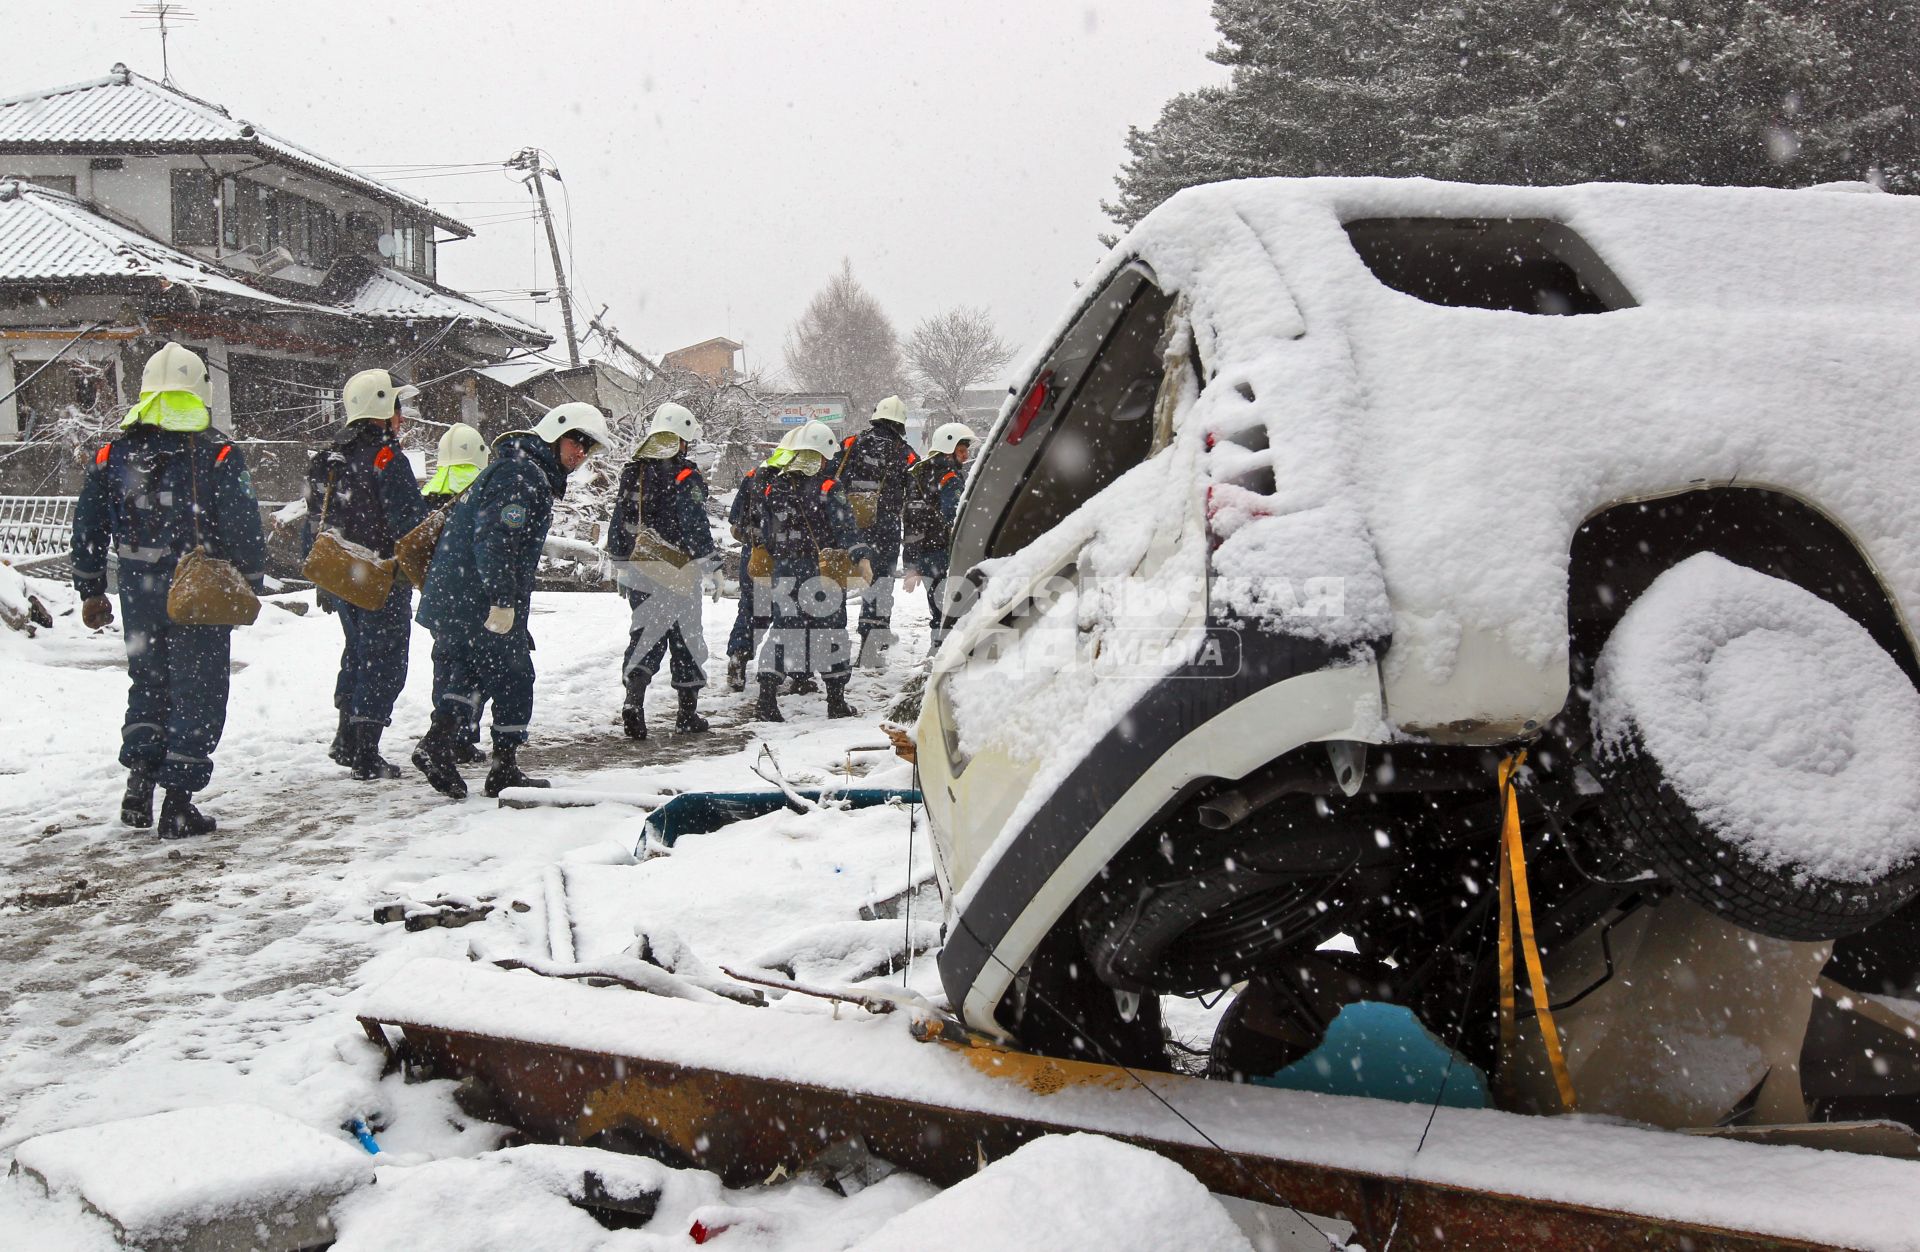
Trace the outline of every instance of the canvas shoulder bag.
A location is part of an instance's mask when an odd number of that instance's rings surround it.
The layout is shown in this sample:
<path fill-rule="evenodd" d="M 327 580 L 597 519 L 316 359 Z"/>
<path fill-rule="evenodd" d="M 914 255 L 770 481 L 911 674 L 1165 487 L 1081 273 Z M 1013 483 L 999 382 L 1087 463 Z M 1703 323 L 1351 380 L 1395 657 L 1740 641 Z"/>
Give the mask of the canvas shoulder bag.
<path fill-rule="evenodd" d="M 257 619 L 261 603 L 244 576 L 231 562 L 211 556 L 205 545 L 199 518 L 200 505 L 197 481 L 198 440 L 191 438 L 188 447 L 192 499 L 190 505 L 195 534 L 195 547 L 177 561 L 167 599 L 168 619 L 180 625 L 230 626 L 252 625 Z"/>

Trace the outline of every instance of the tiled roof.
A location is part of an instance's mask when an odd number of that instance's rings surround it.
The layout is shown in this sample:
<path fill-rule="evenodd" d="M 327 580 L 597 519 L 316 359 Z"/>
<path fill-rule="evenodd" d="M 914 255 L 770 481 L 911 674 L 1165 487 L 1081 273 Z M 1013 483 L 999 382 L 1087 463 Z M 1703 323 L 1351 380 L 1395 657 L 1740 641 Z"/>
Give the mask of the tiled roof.
<path fill-rule="evenodd" d="M 246 152 L 301 168 L 415 214 L 460 237 L 470 237 L 473 229 L 407 194 L 226 113 L 224 108 L 118 66 L 106 77 L 0 100 L 0 152 L 72 151 Z"/>
<path fill-rule="evenodd" d="M 178 283 L 274 306 L 294 309 L 298 305 L 242 283 L 190 256 L 93 213 L 65 193 L 18 181 L 0 181 L 0 283 L 146 279 L 168 284 Z"/>
<path fill-rule="evenodd" d="M 74 282 L 103 284 L 133 279 L 185 286 L 270 307 L 273 311 L 314 313 L 385 320 L 463 320 L 468 325 L 491 328 L 514 339 L 545 347 L 553 338 L 540 328 L 481 302 L 384 267 L 373 268 L 348 294 L 331 300 L 320 294 L 305 300 L 283 298 L 247 284 L 209 264 L 99 215 L 68 194 L 20 180 L 0 180 L 0 285 L 44 285 Z"/>
<path fill-rule="evenodd" d="M 378 268 L 352 295 L 341 301 L 341 306 L 351 312 L 375 318 L 402 320 L 429 320 L 459 317 L 471 322 L 490 324 L 517 336 L 533 340 L 542 345 L 551 342 L 551 336 L 543 330 L 508 313 L 454 291 L 433 285 L 390 268 Z"/>

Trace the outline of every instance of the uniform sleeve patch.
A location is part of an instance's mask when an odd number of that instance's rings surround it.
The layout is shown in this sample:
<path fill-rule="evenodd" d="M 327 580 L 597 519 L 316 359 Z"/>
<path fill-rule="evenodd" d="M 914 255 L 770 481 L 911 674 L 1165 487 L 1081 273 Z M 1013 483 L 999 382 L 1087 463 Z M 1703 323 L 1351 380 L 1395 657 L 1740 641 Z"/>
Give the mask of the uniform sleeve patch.
<path fill-rule="evenodd" d="M 503 525 L 509 528 L 518 529 L 525 526 L 527 519 L 527 508 L 524 504 L 514 503 L 503 508 L 500 514 L 500 519 Z"/>
<path fill-rule="evenodd" d="M 95 465 L 104 465 L 108 462 L 111 452 L 111 444 L 100 446 L 96 454 L 95 459 Z"/>
<path fill-rule="evenodd" d="M 694 474 L 695 470 L 691 467 L 687 467 L 678 472 L 675 478 L 676 483 L 683 482 Z"/>
<path fill-rule="evenodd" d="M 820 490 L 823 494 L 830 493 L 836 484 L 836 479 L 828 478 L 822 482 Z"/>
<path fill-rule="evenodd" d="M 216 465 L 222 464 L 227 458 L 232 451 L 232 444 L 224 444 L 217 454 L 215 460 Z"/>
<path fill-rule="evenodd" d="M 950 471 L 941 479 L 941 485 L 943 486 L 952 481 L 957 477 L 957 471 Z"/>
<path fill-rule="evenodd" d="M 382 447 L 376 454 L 373 462 L 376 470 L 383 470 L 394 460 L 394 450 L 390 447 Z"/>
<path fill-rule="evenodd" d="M 907 465 L 910 467 L 917 463 L 918 459 L 917 454 L 911 451 L 909 451 L 907 459 Z"/>

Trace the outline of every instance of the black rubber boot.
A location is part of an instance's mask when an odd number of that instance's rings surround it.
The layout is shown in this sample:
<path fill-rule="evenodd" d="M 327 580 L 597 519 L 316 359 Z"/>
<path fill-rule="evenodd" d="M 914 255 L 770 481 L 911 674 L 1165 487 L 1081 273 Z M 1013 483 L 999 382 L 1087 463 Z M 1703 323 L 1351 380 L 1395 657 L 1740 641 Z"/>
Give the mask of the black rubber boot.
<path fill-rule="evenodd" d="M 453 758 L 456 763 L 465 765 L 483 763 L 488 759 L 487 754 L 480 749 L 477 743 L 462 737 L 455 741 Z"/>
<path fill-rule="evenodd" d="M 648 683 L 644 680 L 636 682 L 630 677 L 625 686 L 625 698 L 621 712 L 622 724 L 626 737 L 635 740 L 646 740 L 647 734 L 644 713 L 645 694 Z"/>
<path fill-rule="evenodd" d="M 675 724 L 676 731 L 687 733 L 707 732 L 710 728 L 710 722 L 697 712 L 698 689 L 681 688 L 676 690 L 678 701 L 678 709 Z"/>
<path fill-rule="evenodd" d="M 737 692 L 745 691 L 747 680 L 746 670 L 749 658 L 742 656 L 729 657 L 727 672 L 727 684 L 730 690 Z"/>
<path fill-rule="evenodd" d="M 820 687 L 813 675 L 809 673 L 796 674 L 788 677 L 787 692 L 791 694 L 813 694 L 819 691 Z"/>
<path fill-rule="evenodd" d="M 343 710 L 339 714 L 339 719 L 336 733 L 328 752 L 329 758 L 337 764 L 351 767 L 355 760 L 355 749 L 349 714 Z"/>
<path fill-rule="evenodd" d="M 777 675 L 762 675 L 759 680 L 759 693 L 753 715 L 756 721 L 781 722 L 785 720 L 777 704 L 777 696 L 780 679 Z"/>
<path fill-rule="evenodd" d="M 891 643 L 890 633 L 878 629 L 861 632 L 857 664 L 861 669 L 875 669 L 884 668 L 886 661 L 886 655 Z"/>
<path fill-rule="evenodd" d="M 435 711 L 429 731 L 416 745 L 410 759 L 435 790 L 451 798 L 464 799 L 468 793 L 465 781 L 458 772 L 455 757 L 460 734 L 458 719 L 450 713 Z"/>
<path fill-rule="evenodd" d="M 547 788 L 551 786 L 550 780 L 527 776 L 517 764 L 517 746 L 503 744 L 496 742 L 493 753 L 493 764 L 486 778 L 483 789 L 485 795 L 495 799 L 502 791 L 509 788 Z"/>
<path fill-rule="evenodd" d="M 379 752 L 380 742 L 385 728 L 378 723 L 364 722 L 354 725 L 355 753 L 351 776 L 356 780 L 369 781 L 398 779 L 402 772 L 399 767 L 384 759 Z"/>
<path fill-rule="evenodd" d="M 136 770 L 130 770 L 121 808 L 121 822 L 130 828 L 145 829 L 154 825 L 153 797 L 156 781 L 152 775 Z"/>
<path fill-rule="evenodd" d="M 216 821 L 202 814 L 191 802 L 191 794 L 183 790 L 169 788 L 165 793 L 156 833 L 161 839 L 175 839 L 210 834 L 218 827 Z"/>
<path fill-rule="evenodd" d="M 859 711 L 846 702 L 845 693 L 848 679 L 844 678 L 834 679 L 830 678 L 826 680 L 827 703 L 827 716 L 831 719 L 845 719 L 859 716 Z"/>

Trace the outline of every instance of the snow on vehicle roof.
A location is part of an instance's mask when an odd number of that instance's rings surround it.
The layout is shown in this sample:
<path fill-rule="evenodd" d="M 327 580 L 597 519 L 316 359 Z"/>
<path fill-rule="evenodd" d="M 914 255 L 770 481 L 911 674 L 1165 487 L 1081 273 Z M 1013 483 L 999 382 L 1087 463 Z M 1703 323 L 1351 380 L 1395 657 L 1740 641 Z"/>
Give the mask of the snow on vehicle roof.
<path fill-rule="evenodd" d="M 1025 550 L 985 565 L 987 606 L 1002 605 L 1094 534 L 1125 552 L 1101 574 L 1127 576 L 1146 545 L 1142 519 L 1174 532 L 1183 499 L 1204 498 L 1214 551 L 1188 526 L 1169 565 L 1211 563 L 1214 607 L 1273 631 L 1355 646 L 1392 638 L 1385 666 L 1445 688 L 1466 640 L 1516 672 L 1566 673 L 1568 553 L 1579 525 L 1606 506 L 1712 484 L 1773 487 L 1820 508 L 1862 546 L 1909 623 L 1920 598 L 1920 447 L 1912 417 L 1920 376 L 1920 199 L 1845 191 L 1609 185 L 1527 188 L 1384 179 L 1261 179 L 1215 184 L 1179 192 L 1135 228 L 1080 287 L 1090 302 L 1126 264 L 1143 261 L 1188 321 L 1206 387 L 1180 406 L 1173 446 L 1117 480 Z M 1589 248 L 1627 297 L 1610 311 L 1572 317 L 1436 304 L 1386 285 L 1367 265 L 1345 227 L 1363 219 L 1552 222 Z M 993 748 L 1046 761 L 1002 830 L 1001 842 L 1155 681 L 1137 667 L 1096 694 L 1092 678 L 1025 663 L 954 677 L 954 711 L 965 751 Z M 1447 692 L 1449 717 L 1495 719 L 1509 712 L 1487 688 Z M 1303 588 L 1338 587 L 1336 612 L 1300 613 Z M 1043 343 L 1021 376 L 1033 376 L 1086 305 L 1079 305 Z M 988 442 L 999 444 L 1018 402 L 1008 401 Z M 1169 646 L 1164 673 L 1187 655 Z"/>
<path fill-rule="evenodd" d="M 1268 582 L 1331 576 L 1347 580 L 1346 612 L 1337 619 L 1283 619 L 1252 590 L 1236 607 L 1286 630 L 1357 640 L 1380 637 L 1409 615 L 1438 615 L 1500 634 L 1517 657 L 1539 666 L 1565 658 L 1565 573 L 1571 534 L 1597 507 L 1712 482 L 1779 487 L 1827 511 L 1859 540 L 1906 610 L 1920 594 L 1920 512 L 1910 488 L 1920 461 L 1909 415 L 1920 376 L 1920 199 L 1845 191 L 1614 185 L 1526 188 L 1383 179 L 1263 179 L 1216 184 L 1181 192 L 1144 219 L 1082 287 L 1090 293 L 1136 256 L 1190 302 L 1195 342 L 1209 384 L 1181 425 L 1219 443 L 1205 458 L 1217 538 L 1216 573 Z M 1558 317 L 1429 303 L 1383 284 L 1357 253 L 1344 225 L 1371 217 L 1557 221 L 1585 241 L 1632 295 L 1634 305 L 1595 316 Z M 1254 462 L 1272 470 L 1271 491 L 1241 486 Z"/>

